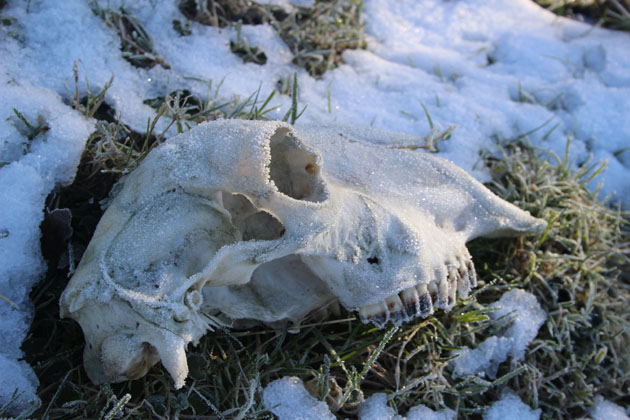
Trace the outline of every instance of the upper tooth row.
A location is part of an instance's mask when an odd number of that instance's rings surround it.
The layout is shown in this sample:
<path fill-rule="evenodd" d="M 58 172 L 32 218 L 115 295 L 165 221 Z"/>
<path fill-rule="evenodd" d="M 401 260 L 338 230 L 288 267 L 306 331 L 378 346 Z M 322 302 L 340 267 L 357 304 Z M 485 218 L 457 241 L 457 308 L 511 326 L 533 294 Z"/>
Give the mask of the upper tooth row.
<path fill-rule="evenodd" d="M 403 290 L 397 295 L 393 295 L 378 303 L 364 306 L 359 309 L 360 318 L 365 321 L 370 320 L 383 324 L 392 319 L 392 317 L 408 320 L 418 315 L 429 315 L 433 309 L 432 300 L 428 288 L 426 284 L 420 284 Z"/>
<path fill-rule="evenodd" d="M 450 267 L 448 275 L 442 278 L 439 282 L 434 281 L 417 285 L 404 289 L 396 295 L 391 296 L 378 303 L 364 306 L 359 309 L 360 318 L 365 322 L 369 320 L 377 324 L 384 324 L 391 320 L 397 321 L 402 320 L 407 321 L 417 316 L 429 316 L 433 311 L 433 306 L 449 309 L 455 304 L 457 289 L 462 296 L 467 296 L 471 289 L 477 285 L 476 274 L 471 260 L 461 261 L 458 268 Z"/>

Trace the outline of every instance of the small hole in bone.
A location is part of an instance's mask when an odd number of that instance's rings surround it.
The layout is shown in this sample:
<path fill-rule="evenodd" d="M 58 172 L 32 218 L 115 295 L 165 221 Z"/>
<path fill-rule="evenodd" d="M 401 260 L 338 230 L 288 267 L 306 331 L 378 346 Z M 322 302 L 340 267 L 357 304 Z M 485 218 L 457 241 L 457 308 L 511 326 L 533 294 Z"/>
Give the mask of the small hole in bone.
<path fill-rule="evenodd" d="M 367 258 L 367 262 L 370 264 L 374 264 L 378 265 L 380 263 L 379 259 L 375 256 Z"/>
<path fill-rule="evenodd" d="M 275 217 L 269 213 L 258 209 L 244 195 L 222 192 L 222 202 L 224 207 L 230 214 L 232 218 L 232 222 L 241 234 L 243 241 L 256 240 L 273 240 L 282 237 L 285 231 L 283 224 Z"/>
<path fill-rule="evenodd" d="M 318 176 L 320 169 L 316 162 L 317 156 L 309 152 L 285 129 L 279 129 L 272 137 L 270 141 L 271 157 L 270 170 L 270 178 L 281 193 L 285 194 L 294 199 L 312 201 L 323 201 L 323 189 L 322 180 Z"/>

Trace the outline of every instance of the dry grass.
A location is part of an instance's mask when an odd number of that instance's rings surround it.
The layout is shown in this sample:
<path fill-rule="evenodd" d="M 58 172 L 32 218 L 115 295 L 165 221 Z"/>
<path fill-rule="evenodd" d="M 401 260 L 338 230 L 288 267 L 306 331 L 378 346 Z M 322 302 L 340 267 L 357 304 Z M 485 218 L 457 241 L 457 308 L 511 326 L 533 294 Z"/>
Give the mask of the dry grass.
<path fill-rule="evenodd" d="M 534 0 L 535 2 L 559 15 L 569 17 L 580 20 L 587 20 L 593 23 L 612 29 L 630 31 L 630 0 Z"/>
<path fill-rule="evenodd" d="M 265 6 L 251 1 L 241 0 L 232 1 L 222 0 L 182 0 L 179 8 L 187 18 L 207 25 L 221 27 L 240 24 L 257 24 L 268 23 L 273 26 L 294 55 L 293 63 L 306 70 L 312 77 L 319 77 L 342 62 L 342 52 L 347 49 L 366 48 L 366 44 L 361 13 L 363 5 L 362 0 L 340 0 L 316 1 L 313 6 L 297 6 L 290 10 L 285 10 L 277 6 Z M 247 47 L 253 52 L 245 52 L 250 61 L 257 61 L 253 58 L 265 53 L 257 47 Z M 232 51 L 242 56 L 242 48 L 233 47 Z M 179 21 L 178 26 L 183 25 Z"/>
<path fill-rule="evenodd" d="M 122 56 L 134 66 L 144 68 L 151 68 L 158 64 L 167 70 L 171 66 L 160 56 L 156 52 L 152 41 L 148 34 L 137 19 L 131 15 L 122 7 L 118 10 L 106 8 L 101 8 L 95 1 L 91 1 L 92 11 L 98 16 L 111 28 L 116 31 L 121 41 L 121 48 Z"/>

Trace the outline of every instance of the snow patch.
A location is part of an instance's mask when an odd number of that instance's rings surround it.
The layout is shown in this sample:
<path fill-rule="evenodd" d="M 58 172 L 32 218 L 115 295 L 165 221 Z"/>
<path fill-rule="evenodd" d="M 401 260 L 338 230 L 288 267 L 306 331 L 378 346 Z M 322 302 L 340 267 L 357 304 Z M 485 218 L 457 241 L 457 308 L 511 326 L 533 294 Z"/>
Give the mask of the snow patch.
<path fill-rule="evenodd" d="M 18 411 L 37 401 L 36 390 L 39 382 L 28 365 L 20 360 L 23 356 L 20 346 L 26 335 L 32 319 L 32 305 L 28 297 L 31 289 L 45 272 L 45 263 L 40 252 L 40 232 L 39 227 L 44 215 L 43 211 L 45 199 L 55 186 L 68 184 L 72 181 L 86 140 L 93 127 L 93 123 L 63 104 L 58 95 L 48 89 L 34 86 L 18 77 L 0 64 L 0 95 L 3 99 L 0 104 L 0 323 L 0 407 L 8 402 L 16 388 L 20 395 L 13 408 Z M 34 129 L 38 125 L 42 127 L 39 131 Z"/>
<path fill-rule="evenodd" d="M 310 395 L 299 378 L 293 377 L 284 377 L 268 384 L 263 391 L 263 400 L 264 406 L 277 416 L 279 420 L 335 420 L 335 416 L 330 412 L 326 403 L 319 401 Z"/>
<path fill-rule="evenodd" d="M 413 407 L 409 410 L 406 416 L 397 415 L 391 407 L 387 405 L 387 398 L 386 394 L 378 393 L 370 397 L 360 405 L 358 414 L 359 420 L 452 420 L 456 418 L 456 413 L 452 410 L 446 409 L 435 411 L 421 404 Z"/>
<path fill-rule="evenodd" d="M 630 420 L 628 413 L 630 413 L 630 407 L 626 410 L 619 406 L 611 402 L 606 400 L 601 396 L 597 396 L 595 399 L 595 405 L 591 408 L 590 413 L 593 420 Z"/>
<path fill-rule="evenodd" d="M 524 404 L 521 400 L 511 389 L 508 388 L 503 391 L 501 399 L 491 405 L 484 414 L 484 420 L 539 420 L 542 410 L 540 409 L 533 410 L 528 405 Z"/>
<path fill-rule="evenodd" d="M 301 380 L 295 377 L 285 377 L 269 383 L 263 390 L 263 405 L 281 420 L 332 420 L 336 418 L 330 411 L 326 403 L 317 400 L 307 392 Z M 436 412 L 421 404 L 410 409 L 406 416 L 397 415 L 392 408 L 387 405 L 387 394 L 378 393 L 371 396 L 359 406 L 358 415 L 358 420 L 455 420 L 455 412 L 447 408 Z"/>
<path fill-rule="evenodd" d="M 483 373 L 491 378 L 495 378 L 499 365 L 509 357 L 515 360 L 521 360 L 528 345 L 536 336 L 539 329 L 546 319 L 546 314 L 541 308 L 534 295 L 519 289 L 513 289 L 502 296 L 500 300 L 489 306 L 498 310 L 488 313 L 490 317 L 495 320 L 504 316 L 516 317 L 501 335 L 491 337 L 479 344 L 475 350 L 465 347 L 452 353 L 460 356 L 451 362 L 454 367 L 454 376 L 461 376 L 472 374 Z"/>

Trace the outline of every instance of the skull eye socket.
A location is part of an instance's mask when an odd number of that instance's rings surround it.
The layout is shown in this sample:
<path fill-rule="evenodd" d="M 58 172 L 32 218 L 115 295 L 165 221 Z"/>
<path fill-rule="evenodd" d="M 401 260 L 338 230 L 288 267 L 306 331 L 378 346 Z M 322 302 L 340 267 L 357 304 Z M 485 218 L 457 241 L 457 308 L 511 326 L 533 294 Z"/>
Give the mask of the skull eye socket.
<path fill-rule="evenodd" d="M 303 145 L 286 129 L 279 129 L 271 138 L 270 142 L 271 156 L 271 162 L 269 166 L 270 179 L 281 193 L 298 200 L 320 202 L 325 199 L 324 184 L 320 176 L 321 167 L 318 162 L 319 158 L 315 153 L 311 152 Z"/>

